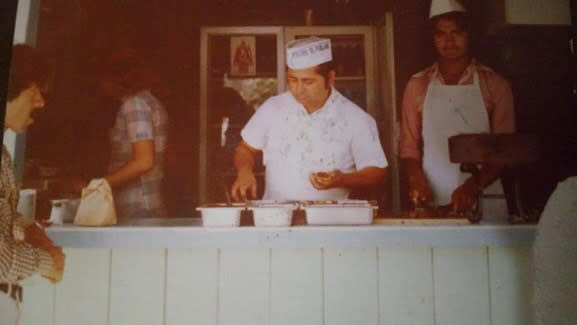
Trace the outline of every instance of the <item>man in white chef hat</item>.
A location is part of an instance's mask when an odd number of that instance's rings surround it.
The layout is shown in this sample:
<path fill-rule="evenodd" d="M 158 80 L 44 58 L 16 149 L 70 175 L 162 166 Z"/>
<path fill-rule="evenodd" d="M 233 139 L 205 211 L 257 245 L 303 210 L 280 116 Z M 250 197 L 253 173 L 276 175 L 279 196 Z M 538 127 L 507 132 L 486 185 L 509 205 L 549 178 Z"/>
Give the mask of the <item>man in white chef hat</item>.
<path fill-rule="evenodd" d="M 451 204 L 453 209 L 458 212 L 472 211 L 476 207 L 478 194 L 481 189 L 486 193 L 503 193 L 501 184 L 498 179 L 503 169 L 499 166 L 482 166 L 479 179 L 460 172 L 459 164 L 449 162 L 448 137 L 463 133 L 511 133 L 515 131 L 515 121 L 512 90 L 508 82 L 494 71 L 475 60 L 469 52 L 469 18 L 463 5 L 456 0 L 432 0 L 430 11 L 430 18 L 433 42 L 438 55 L 437 61 L 431 66 L 411 77 L 405 89 L 402 105 L 402 116 L 399 154 L 407 171 L 410 198 L 414 205 L 444 205 Z M 488 213 L 507 216 L 506 200 L 491 200 L 490 205 L 484 204 L 485 217 Z"/>
<path fill-rule="evenodd" d="M 375 120 L 362 109 L 334 89 L 335 71 L 332 66 L 331 40 L 315 37 L 310 37 L 289 42 L 286 47 L 288 91 L 268 99 L 253 115 L 241 132 L 243 140 L 236 150 L 234 159 L 237 175 L 231 190 L 234 200 L 244 200 L 257 197 L 257 184 L 253 170 L 257 154 L 262 151 L 264 164 L 266 168 L 264 199 L 275 200 L 331 200 L 346 199 L 351 189 L 377 185 L 385 181 L 387 162 L 381 146 Z"/>

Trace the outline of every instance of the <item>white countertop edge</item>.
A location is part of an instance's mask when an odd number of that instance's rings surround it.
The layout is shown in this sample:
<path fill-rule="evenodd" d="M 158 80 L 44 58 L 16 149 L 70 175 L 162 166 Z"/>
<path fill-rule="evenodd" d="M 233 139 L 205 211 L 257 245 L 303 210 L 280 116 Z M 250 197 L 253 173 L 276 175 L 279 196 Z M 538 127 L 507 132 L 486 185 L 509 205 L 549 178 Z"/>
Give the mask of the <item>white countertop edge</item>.
<path fill-rule="evenodd" d="M 475 225 L 435 225 L 427 226 L 405 225 L 330 226 L 298 226 L 278 228 L 237 227 L 229 228 L 207 228 L 200 226 L 198 222 L 185 224 L 182 219 L 160 226 L 151 224 L 145 225 L 128 225 L 108 227 L 81 227 L 70 225 L 49 227 L 47 232 L 57 245 L 70 248 L 251 248 L 255 247 L 268 248 L 306 248 L 404 246 L 431 247 L 468 247 L 491 246 L 531 246 L 536 232 L 536 225 L 481 224 Z"/>

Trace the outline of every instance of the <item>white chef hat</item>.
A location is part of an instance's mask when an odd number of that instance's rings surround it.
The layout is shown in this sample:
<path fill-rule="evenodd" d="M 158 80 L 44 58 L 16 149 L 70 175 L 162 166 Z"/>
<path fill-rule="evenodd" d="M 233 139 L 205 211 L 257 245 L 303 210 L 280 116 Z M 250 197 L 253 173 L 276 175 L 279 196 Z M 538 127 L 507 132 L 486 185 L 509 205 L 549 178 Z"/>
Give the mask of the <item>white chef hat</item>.
<path fill-rule="evenodd" d="M 286 46 L 287 62 L 288 67 L 292 69 L 305 69 L 324 63 L 331 61 L 332 59 L 331 43 L 329 39 L 313 36 L 311 37 L 299 39 L 288 42 Z"/>
<path fill-rule="evenodd" d="M 466 10 L 462 4 L 457 0 L 432 0 L 431 3 L 429 18 L 451 12 L 466 12 Z"/>

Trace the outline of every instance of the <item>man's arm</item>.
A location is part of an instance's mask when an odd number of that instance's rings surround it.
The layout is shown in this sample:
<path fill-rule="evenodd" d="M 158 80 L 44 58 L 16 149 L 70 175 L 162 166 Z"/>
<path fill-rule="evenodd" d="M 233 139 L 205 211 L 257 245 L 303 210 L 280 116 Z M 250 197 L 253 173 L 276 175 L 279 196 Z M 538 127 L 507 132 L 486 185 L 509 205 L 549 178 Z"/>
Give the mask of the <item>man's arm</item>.
<path fill-rule="evenodd" d="M 12 235 L 12 224 L 10 221 L 12 217 L 12 210 L 9 203 L 4 199 L 0 197 L 0 282 L 14 282 L 32 275 L 37 272 L 53 282 L 57 282 L 61 279 L 64 265 L 64 256 L 60 247 L 56 247 L 52 243 L 39 228 L 38 232 L 42 232 L 38 237 L 27 233 L 24 241 L 16 241 Z M 36 227 L 33 223 L 30 227 Z"/>
<path fill-rule="evenodd" d="M 109 184 L 112 188 L 126 184 L 143 175 L 154 168 L 156 163 L 155 158 L 155 149 L 153 140 L 144 140 L 131 143 L 132 149 L 132 158 L 120 167 L 109 174 L 103 177 Z M 70 189 L 75 192 L 81 192 L 88 184 L 89 180 L 77 177 L 72 177 L 61 180 L 59 186 L 66 190 Z"/>
<path fill-rule="evenodd" d="M 495 165 L 484 165 L 477 174 L 477 179 L 473 176 L 469 177 L 466 181 L 453 192 L 452 197 L 452 202 L 453 210 L 458 212 L 467 211 L 472 211 L 478 199 L 479 190 L 480 191 L 490 185 L 499 178 L 503 170 L 503 166 Z"/>
<path fill-rule="evenodd" d="M 143 175 L 154 168 L 156 164 L 155 157 L 155 148 L 153 140 L 134 141 L 131 145 L 132 147 L 132 158 L 122 166 L 104 177 L 107 180 L 111 187 L 114 187 L 125 184 Z"/>
<path fill-rule="evenodd" d="M 353 189 L 363 188 L 385 184 L 388 177 L 388 168 L 372 167 L 367 167 L 358 171 L 350 173 L 343 173 L 338 170 L 330 172 L 311 173 L 310 179 L 311 183 L 316 189 L 321 190 L 337 187 L 343 187 Z"/>
<path fill-rule="evenodd" d="M 406 158 L 402 160 L 408 182 L 409 191 L 408 192 L 409 199 L 414 207 L 420 206 L 427 202 L 431 201 L 433 198 L 432 191 L 429 185 L 423 170 L 422 165 L 422 161 L 417 159 L 410 158 Z"/>
<path fill-rule="evenodd" d="M 237 173 L 236 179 L 231 188 L 231 195 L 234 201 L 244 201 L 250 198 L 257 198 L 257 184 L 255 175 L 253 170 L 258 152 L 258 150 L 249 146 L 246 142 L 241 141 L 235 150 L 234 163 Z"/>
<path fill-rule="evenodd" d="M 421 112 L 424 101 L 429 79 L 423 76 L 422 77 L 412 78 L 408 81 L 403 95 L 401 121 L 400 125 L 399 154 L 407 181 L 408 185 L 408 197 L 413 207 L 418 207 L 424 205 L 428 202 L 432 201 L 433 197 L 432 191 L 422 168 L 422 112 Z"/>
<path fill-rule="evenodd" d="M 491 128 L 491 132 L 499 134 L 504 133 L 515 133 L 515 121 L 514 100 L 512 90 L 508 81 L 497 74 L 492 73 L 485 76 L 486 88 L 484 89 L 484 94 L 494 106 L 490 114 Z M 472 210 L 478 198 L 479 191 L 490 185 L 499 178 L 504 168 L 503 166 L 495 165 L 483 165 L 480 170 L 477 179 L 473 178 L 472 176 L 453 192 L 452 198 L 453 210 L 460 211 Z"/>

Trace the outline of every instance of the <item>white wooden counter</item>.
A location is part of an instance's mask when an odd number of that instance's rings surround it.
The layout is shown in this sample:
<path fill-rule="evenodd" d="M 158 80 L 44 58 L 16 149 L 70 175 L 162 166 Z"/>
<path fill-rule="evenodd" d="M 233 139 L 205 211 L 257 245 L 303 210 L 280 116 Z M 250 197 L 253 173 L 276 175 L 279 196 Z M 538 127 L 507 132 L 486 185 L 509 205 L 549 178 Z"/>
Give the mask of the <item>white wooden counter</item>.
<path fill-rule="evenodd" d="M 108 227 L 82 227 L 71 225 L 48 227 L 48 234 L 59 246 L 77 248 L 255 248 L 295 248 L 348 247 L 373 247 L 394 245 L 436 247 L 523 246 L 531 245 L 535 235 L 535 225 L 517 225 L 486 223 L 475 225 L 435 225 L 427 226 L 405 225 L 332 226 L 255 227 L 251 226 L 216 228 L 204 228 L 198 218 L 182 218 L 180 219 L 140 219 L 127 224 Z"/>
<path fill-rule="evenodd" d="M 459 324 L 489 324 L 496 325 L 530 324 L 531 309 L 528 303 L 532 269 L 530 249 L 535 227 L 502 225 L 434 226 L 298 227 L 270 229 L 247 227 L 228 229 L 206 229 L 182 219 L 176 219 L 159 226 L 148 220 L 137 225 L 102 228 L 54 227 L 49 230 L 50 237 L 66 248 L 67 264 L 63 282 L 53 286 L 37 276 L 24 282 L 23 324 L 63 325 L 68 324 L 122 325 L 199 324 L 317 324 L 369 325 L 374 324 Z"/>

